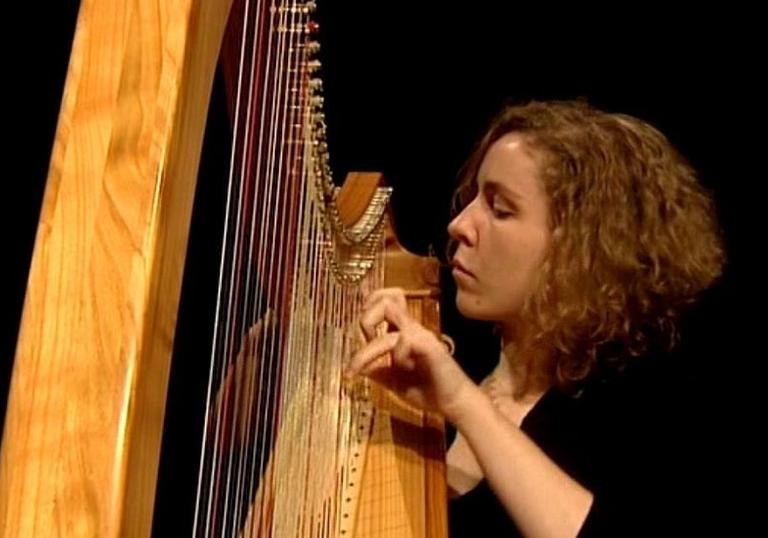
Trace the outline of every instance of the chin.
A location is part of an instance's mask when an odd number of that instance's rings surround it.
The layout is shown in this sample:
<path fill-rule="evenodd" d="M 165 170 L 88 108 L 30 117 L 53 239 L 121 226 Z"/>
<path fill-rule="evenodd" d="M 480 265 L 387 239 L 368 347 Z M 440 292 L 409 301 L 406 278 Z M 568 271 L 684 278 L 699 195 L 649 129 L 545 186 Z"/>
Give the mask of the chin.
<path fill-rule="evenodd" d="M 459 291 L 457 294 L 455 303 L 458 310 L 464 317 L 471 319 L 482 321 L 495 321 L 495 316 L 492 315 L 488 308 L 484 305 L 482 301 L 475 298 L 469 297 Z"/>
<path fill-rule="evenodd" d="M 474 320 L 505 324 L 512 319 L 516 319 L 521 307 L 522 306 L 515 303 L 501 303 L 487 300 L 484 296 L 476 295 L 462 291 L 460 288 L 457 292 L 455 302 L 457 309 L 464 317 Z"/>

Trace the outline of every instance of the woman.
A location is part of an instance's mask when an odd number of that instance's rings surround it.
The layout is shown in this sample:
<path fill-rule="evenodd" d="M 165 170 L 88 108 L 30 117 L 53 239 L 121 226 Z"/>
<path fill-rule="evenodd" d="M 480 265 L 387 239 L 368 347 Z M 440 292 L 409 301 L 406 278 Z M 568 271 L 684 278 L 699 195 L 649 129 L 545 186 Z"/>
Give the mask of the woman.
<path fill-rule="evenodd" d="M 654 485 L 643 489 L 639 469 L 654 471 L 655 464 L 636 465 L 642 446 L 659 433 L 641 426 L 622 392 L 628 390 L 621 371 L 670 351 L 677 340 L 676 322 L 682 309 L 719 277 L 725 259 L 712 201 L 698 182 L 694 172 L 657 129 L 626 115 L 608 114 L 576 102 L 533 103 L 507 107 L 496 118 L 466 164 L 457 198 L 462 209 L 447 228 L 455 244 L 452 260 L 458 310 L 466 317 L 495 323 L 503 344 L 496 369 L 480 384 L 475 384 L 463 371 L 440 340 L 408 315 L 402 293 L 394 289 L 377 290 L 366 299 L 360 324 L 368 342 L 351 360 L 346 375 L 362 374 L 380 380 L 420 406 L 440 412 L 458 431 L 447 455 L 449 489 L 456 498 L 451 504 L 453 518 L 467 500 L 477 531 L 492 523 L 496 532 L 509 531 L 528 536 L 625 535 L 639 530 L 638 492 L 654 494 Z M 378 336 L 375 328 L 386 321 L 390 332 Z M 381 358 L 391 351 L 391 365 Z"/>

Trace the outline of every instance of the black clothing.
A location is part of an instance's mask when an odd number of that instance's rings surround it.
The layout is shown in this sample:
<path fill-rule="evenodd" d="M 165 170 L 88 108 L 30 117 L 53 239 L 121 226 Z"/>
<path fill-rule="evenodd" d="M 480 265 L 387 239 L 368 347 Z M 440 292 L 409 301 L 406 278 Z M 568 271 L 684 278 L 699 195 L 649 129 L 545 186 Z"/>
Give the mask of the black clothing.
<path fill-rule="evenodd" d="M 705 427 L 709 426 L 696 394 L 685 388 L 690 385 L 682 373 L 687 368 L 666 354 L 655 354 L 637 361 L 620 374 L 594 376 L 572 395 L 552 388 L 538 401 L 522 422 L 522 430 L 567 473 L 593 493 L 594 501 L 579 536 L 696 536 L 700 531 L 696 526 L 707 520 L 701 512 L 706 509 L 707 471 L 713 465 L 703 455 L 706 448 Z M 485 480 L 470 492 L 449 502 L 449 521 L 452 538 L 487 536 L 521 536 Z"/>

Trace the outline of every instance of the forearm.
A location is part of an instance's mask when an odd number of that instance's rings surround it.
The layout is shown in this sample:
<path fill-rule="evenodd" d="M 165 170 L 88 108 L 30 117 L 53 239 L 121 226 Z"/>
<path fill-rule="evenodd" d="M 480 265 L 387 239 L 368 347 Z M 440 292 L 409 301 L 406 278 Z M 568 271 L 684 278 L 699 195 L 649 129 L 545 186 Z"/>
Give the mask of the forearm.
<path fill-rule="evenodd" d="M 544 537 L 575 536 L 585 519 L 592 502 L 592 494 L 565 473 L 522 431 L 503 417 L 495 408 L 486 394 L 473 385 L 466 389 L 455 409 L 450 412 L 448 418 L 463 435 L 471 447 L 487 481 L 523 534 L 530 537 Z"/>

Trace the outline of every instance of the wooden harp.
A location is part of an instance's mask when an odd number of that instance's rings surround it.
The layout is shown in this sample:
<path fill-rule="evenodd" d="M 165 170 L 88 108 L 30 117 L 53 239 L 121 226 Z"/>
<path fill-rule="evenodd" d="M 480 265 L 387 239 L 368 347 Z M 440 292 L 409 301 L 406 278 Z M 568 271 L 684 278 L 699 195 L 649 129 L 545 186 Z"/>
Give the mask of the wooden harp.
<path fill-rule="evenodd" d="M 36 240 L 14 366 L 0 459 L 0 535 L 5 536 L 142 536 L 150 534 L 168 376 L 194 190 L 213 76 L 230 12 L 230 0 L 141 0 L 134 2 L 82 0 Z M 230 525 L 226 506 L 196 533 L 216 535 L 313 536 L 444 536 L 446 532 L 442 426 L 440 419 L 418 413 L 375 385 L 350 389 L 349 398 L 364 398 L 370 412 L 348 424 L 363 429 L 367 436 L 348 462 L 336 456 L 333 466 L 309 460 L 312 465 L 329 467 L 337 498 L 320 492 L 321 512 L 299 512 L 288 535 L 275 526 L 282 513 L 262 510 L 258 525 L 253 524 L 253 503 L 286 495 L 279 469 L 244 493 Z M 309 163 L 322 161 L 322 141 L 309 123 L 319 109 L 309 74 L 314 65 L 305 55 L 295 64 L 279 65 L 294 72 L 284 88 L 262 86 L 262 94 L 286 91 L 287 108 L 277 108 L 301 124 L 299 129 L 279 128 L 273 143 L 293 154 L 277 177 L 290 183 L 272 188 L 274 193 L 302 190 L 289 181 L 315 173 Z M 311 2 L 268 2 L 250 8 L 260 31 L 241 34 L 266 55 L 311 50 Z M 434 293 L 423 289 L 424 275 L 437 272 L 398 248 L 391 233 L 380 223 L 381 243 L 390 254 L 380 284 L 410 287 L 409 306 L 437 331 L 437 303 Z M 351 228 L 369 211 L 382 182 L 377 175 L 357 174 L 338 192 L 329 183 L 321 195 L 305 198 L 333 212 L 342 227 Z M 264 304 L 260 313 L 271 312 L 282 338 L 296 310 L 295 285 L 278 286 L 289 269 L 272 279 L 260 280 L 261 289 L 273 289 L 279 306 Z M 211 401 L 223 416 L 249 407 L 231 398 L 226 372 L 237 370 L 237 344 L 229 345 Z M 313 236 L 293 235 L 286 254 L 297 264 L 300 243 L 328 245 L 322 229 Z M 291 446 L 285 415 L 277 423 L 270 451 Z M 242 176 L 263 160 L 245 148 L 235 156 Z M 290 396 L 282 399 L 281 408 L 308 421 Z M 231 332 L 235 343 L 253 321 L 242 319 Z M 212 434 L 220 452 L 236 448 Z M 256 76 L 255 87 L 273 79 Z M 221 506 L 216 493 L 207 505 Z M 247 23 L 246 10 L 234 13 Z M 360 480 L 346 481 L 355 472 Z"/>

